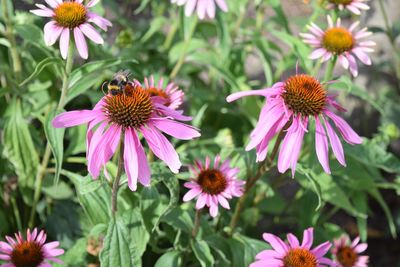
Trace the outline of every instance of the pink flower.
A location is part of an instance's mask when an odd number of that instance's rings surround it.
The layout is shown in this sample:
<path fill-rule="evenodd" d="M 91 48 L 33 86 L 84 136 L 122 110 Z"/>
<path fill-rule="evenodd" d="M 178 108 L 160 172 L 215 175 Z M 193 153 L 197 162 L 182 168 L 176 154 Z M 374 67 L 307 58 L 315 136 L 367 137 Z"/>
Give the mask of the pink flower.
<path fill-rule="evenodd" d="M 196 161 L 194 166 L 189 167 L 196 177 L 191 181 L 184 184 L 185 187 L 191 189 L 183 196 L 183 201 L 188 202 L 197 196 L 196 208 L 197 210 L 201 209 L 205 206 L 209 207 L 209 212 L 212 217 L 216 217 L 218 213 L 218 204 L 219 204 L 226 209 L 230 209 L 229 203 L 227 199 L 231 199 L 233 197 L 240 197 L 243 193 L 243 186 L 246 181 L 238 180 L 236 176 L 239 172 L 239 168 L 229 168 L 230 160 L 226 160 L 220 164 L 220 157 L 219 155 L 215 157 L 213 167 L 210 166 L 210 158 L 206 157 L 204 166 L 199 160 Z"/>
<path fill-rule="evenodd" d="M 329 3 L 327 7 L 331 9 L 337 7 L 341 10 L 347 9 L 353 13 L 357 15 L 359 15 L 361 14 L 361 10 L 368 10 L 371 8 L 366 4 L 364 3 L 368 1 L 369 0 L 328 0 Z"/>
<path fill-rule="evenodd" d="M 59 243 L 58 241 L 46 243 L 46 234 L 43 230 L 38 233 L 36 228 L 31 232 L 28 228 L 27 233 L 27 237 L 25 241 L 20 232 L 16 233 L 14 238 L 7 236 L 6 237 L 7 242 L 0 241 L 0 260 L 6 261 L 6 263 L 0 265 L 0 267 L 20 267 L 24 266 L 35 267 L 46 267 L 53 266 L 48 262 L 51 261 L 61 263 L 63 262 L 55 257 L 57 257 L 64 254 L 64 250 L 59 248 Z"/>
<path fill-rule="evenodd" d="M 137 188 L 137 179 L 144 186 L 150 186 L 150 168 L 138 134 L 141 133 L 155 155 L 166 163 L 173 173 L 177 173 L 181 166 L 179 157 L 173 146 L 161 132 L 182 140 L 189 140 L 200 136 L 198 130 L 175 120 L 187 121 L 192 119 L 161 104 L 144 89 L 129 82 L 123 93 L 115 95 L 108 94 L 102 98 L 92 110 L 71 111 L 60 114 L 53 121 L 53 127 L 69 127 L 88 123 L 87 138 L 87 156 L 89 173 L 95 178 L 99 176 L 101 168 L 109 161 L 116 151 L 120 140 L 124 146 L 124 165 L 127 175 L 129 188 L 134 192 Z M 125 137 L 121 140 L 121 136 Z"/>
<path fill-rule="evenodd" d="M 342 111 L 346 111 L 335 100 L 335 96 L 328 95 L 323 85 L 313 77 L 305 74 L 297 74 L 290 77 L 284 82 L 280 82 L 276 83 L 270 88 L 235 93 L 227 97 L 227 101 L 231 102 L 245 96 L 256 95 L 260 95 L 266 97 L 266 102 L 261 111 L 257 125 L 250 135 L 250 141 L 246 148 L 247 151 L 256 148 L 257 156 L 257 161 L 263 161 L 266 157 L 268 150 L 268 144 L 275 135 L 282 131 L 284 135 L 278 158 L 278 168 L 279 172 L 283 173 L 290 168 L 292 169 L 292 176 L 294 176 L 297 163 L 300 153 L 304 136 L 308 131 L 309 118 L 314 119 L 315 123 L 316 154 L 325 172 L 330 173 L 328 149 L 328 138 L 334 154 L 342 166 L 346 166 L 343 148 L 338 136 L 331 125 L 332 121 L 333 122 L 345 141 L 350 144 L 359 144 L 363 141 L 342 118 L 332 112 L 333 108 Z"/>
<path fill-rule="evenodd" d="M 287 235 L 288 243 L 286 243 L 278 237 L 272 234 L 267 233 L 263 234 L 263 239 L 271 245 L 272 249 L 270 250 L 265 250 L 256 255 L 257 262 L 251 263 L 249 267 L 312 267 L 335 266 L 335 265 L 329 258 L 322 257 L 327 253 L 331 246 L 330 242 L 323 243 L 313 249 L 311 249 L 313 242 L 313 228 L 310 228 L 304 231 L 302 244 L 300 245 L 299 241 L 296 236 L 290 233 Z"/>
<path fill-rule="evenodd" d="M 228 11 L 228 7 L 225 1 L 226 0 L 171 0 L 171 3 L 175 3 L 180 6 L 185 5 L 185 15 L 187 16 L 191 16 L 196 8 L 197 8 L 197 12 L 198 16 L 200 19 L 204 19 L 206 15 L 210 18 L 212 19 L 215 17 L 216 11 L 216 6 L 218 6 L 222 11 L 226 12 Z"/>
<path fill-rule="evenodd" d="M 173 83 L 169 83 L 164 89 L 162 77 L 158 83 L 158 84 L 154 81 L 154 77 L 150 75 L 150 79 L 144 78 L 144 88 L 138 80 L 134 80 L 135 84 L 148 90 L 151 96 L 155 96 L 163 98 L 165 101 L 165 105 L 170 108 L 175 110 L 181 106 L 183 102 L 184 98 L 184 91 L 180 90 L 178 86 Z"/>
<path fill-rule="evenodd" d="M 331 253 L 335 256 L 335 261 L 338 267 L 368 267 L 369 257 L 367 256 L 360 256 L 359 254 L 363 252 L 367 249 L 368 245 L 365 243 L 359 243 L 361 238 L 357 237 L 351 242 L 348 236 L 343 236 L 339 239 L 334 241 L 334 246 Z"/>
<path fill-rule="evenodd" d="M 354 31 L 359 24 L 359 21 L 354 22 L 348 29 L 342 27 L 340 17 L 334 25 L 332 18 L 328 16 L 328 21 L 329 27 L 325 32 L 323 30 L 313 23 L 307 26 L 311 33 L 299 33 L 303 38 L 305 43 L 310 44 L 315 50 L 310 54 L 310 59 L 317 59 L 322 58 L 323 63 L 324 62 L 330 59 L 334 56 L 337 56 L 340 63 L 346 69 L 350 69 L 350 71 L 355 78 L 358 74 L 358 68 L 355 56 L 363 63 L 370 66 L 372 63 L 370 58 L 367 53 L 374 52 L 372 48 L 377 44 L 372 41 L 364 41 L 360 40 L 373 34 L 372 32 L 368 32 L 366 27 L 356 32 Z"/>
<path fill-rule="evenodd" d="M 88 47 L 84 36 L 85 36 L 97 44 L 103 44 L 103 39 L 93 26 L 88 23 L 93 23 L 105 31 L 106 31 L 108 27 L 112 26 L 111 22 L 88 10 L 97 4 L 100 0 L 92 0 L 86 5 L 83 4 L 83 0 L 61 1 L 63 0 L 45 0 L 46 2 L 51 8 L 49 8 L 41 4 L 35 4 L 40 9 L 30 10 L 34 14 L 43 17 L 50 17 L 53 19 L 44 26 L 44 40 L 47 46 L 52 46 L 60 37 L 60 49 L 62 57 L 66 60 L 70 41 L 70 31 L 74 33 L 75 44 L 80 56 L 84 59 L 88 59 Z"/>

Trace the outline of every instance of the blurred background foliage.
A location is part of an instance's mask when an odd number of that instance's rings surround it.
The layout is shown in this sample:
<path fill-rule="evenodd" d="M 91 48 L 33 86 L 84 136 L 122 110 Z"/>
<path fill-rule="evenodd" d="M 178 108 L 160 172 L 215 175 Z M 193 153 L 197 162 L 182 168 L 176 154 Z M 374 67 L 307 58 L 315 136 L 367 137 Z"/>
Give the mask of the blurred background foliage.
<path fill-rule="evenodd" d="M 342 168 L 332 159 L 332 175 L 325 174 L 315 158 L 312 135 L 307 135 L 295 179 L 272 168 L 264 175 L 250 193 L 236 233 L 231 238 L 226 235 L 232 212 L 223 210 L 217 219 L 211 220 L 204 212 L 198 239 L 190 239 L 194 215 L 194 203 L 182 203 L 181 198 L 186 191 L 181 184 L 190 177 L 185 166 L 176 177 L 157 161 L 152 164 L 152 187 L 131 192 L 125 184 L 120 192 L 119 217 L 110 219 L 110 183 L 104 178 L 94 181 L 87 175 L 85 153 L 86 126 L 77 127 L 52 135 L 50 120 L 59 97 L 64 63 L 60 58 L 57 46 L 46 47 L 43 40 L 43 27 L 46 21 L 27 12 L 39 1 L 22 0 L 14 1 L 2 0 L 0 31 L 0 125 L 1 129 L 0 158 L 0 237 L 34 225 L 46 229 L 51 239 L 59 240 L 67 252 L 62 258 L 67 266 L 113 266 L 247 266 L 257 253 L 268 246 L 260 239 L 263 232 L 280 234 L 290 231 L 297 233 L 310 226 L 315 226 L 318 241 L 331 240 L 344 232 L 361 237 L 369 242 L 367 254 L 371 255 L 371 266 L 400 266 L 400 248 L 396 239 L 400 228 L 400 106 L 400 73 L 398 37 L 400 33 L 400 20 L 390 20 L 384 25 L 378 1 L 370 1 L 371 10 L 361 18 L 363 24 L 368 24 L 375 33 L 374 37 L 378 44 L 372 66 L 363 66 L 359 77 L 355 81 L 338 68 L 334 73 L 337 82 L 329 86 L 329 90 L 339 93 L 341 102 L 348 110 L 346 119 L 364 139 L 362 146 L 345 146 L 347 168 Z M 113 27 L 106 33 L 104 46 L 95 46 L 89 42 L 90 57 L 87 63 L 76 57 L 70 81 L 66 110 L 91 108 L 102 96 L 101 85 L 118 70 L 129 69 L 137 80 L 153 74 L 156 78 L 165 77 L 180 85 L 186 95 L 185 112 L 194 117 L 192 124 L 201 129 L 202 137 L 196 141 L 175 143 L 184 165 L 192 164 L 194 159 L 221 154 L 223 158 L 233 157 L 233 165 L 241 168 L 240 178 L 245 179 L 256 171 L 254 152 L 245 153 L 243 147 L 257 119 L 263 99 L 255 97 L 227 105 L 225 98 L 230 93 L 243 90 L 264 88 L 295 73 L 295 66 L 298 61 L 301 71 L 323 78 L 325 69 L 307 58 L 311 49 L 299 39 L 298 33 L 311 21 L 325 23 L 326 10 L 321 7 L 321 1 L 229 0 L 229 13 L 218 13 L 215 20 L 200 21 L 195 17 L 184 17 L 182 9 L 166 0 L 151 1 L 103 0 L 94 10 L 113 22 Z M 46 139 L 54 142 L 49 164 L 43 164 Z M 33 212 L 34 190 L 42 176 L 43 180 L 38 204 Z M 117 166 L 111 161 L 107 167 L 111 174 L 115 174 Z M 396 4 L 396 0 L 383 3 L 387 10 Z M 342 18 L 349 21 L 356 19 L 344 11 Z"/>

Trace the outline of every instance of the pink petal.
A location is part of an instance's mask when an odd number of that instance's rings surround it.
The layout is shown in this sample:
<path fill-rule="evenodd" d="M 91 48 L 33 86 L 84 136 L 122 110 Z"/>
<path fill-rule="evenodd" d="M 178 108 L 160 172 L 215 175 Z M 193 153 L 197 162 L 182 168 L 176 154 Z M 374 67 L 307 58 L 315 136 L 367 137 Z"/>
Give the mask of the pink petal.
<path fill-rule="evenodd" d="M 158 129 L 176 138 L 183 140 L 189 140 L 200 136 L 200 134 L 196 128 L 186 125 L 182 123 L 167 119 L 153 119 L 152 122 Z"/>
<path fill-rule="evenodd" d="M 329 152 L 328 143 L 328 139 L 327 137 L 324 129 L 320 122 L 319 118 L 317 116 L 316 119 L 316 131 L 315 135 L 316 141 L 316 152 L 318 159 L 322 166 L 325 172 L 330 174 L 331 173 L 329 165 L 329 161 L 328 150 Z"/>
<path fill-rule="evenodd" d="M 67 58 L 68 51 L 70 39 L 70 33 L 68 28 L 64 28 L 62 31 L 59 44 L 60 46 L 60 50 L 62 58 L 65 59 Z"/>
<path fill-rule="evenodd" d="M 327 241 L 328 242 L 323 243 L 316 247 L 311 251 L 317 258 L 321 258 L 323 256 L 328 252 L 332 245 L 331 243 Z"/>
<path fill-rule="evenodd" d="M 206 195 L 204 194 L 200 194 L 200 195 L 197 200 L 196 205 L 196 209 L 201 209 L 205 206 L 206 202 Z"/>
<path fill-rule="evenodd" d="M 222 11 L 226 12 L 228 11 L 228 7 L 225 1 L 226 0 L 215 0 L 217 5 L 218 5 L 218 6 Z"/>
<path fill-rule="evenodd" d="M 364 243 L 357 245 L 354 249 L 357 253 L 361 253 L 365 251 L 368 247 L 369 246 L 365 243 Z"/>
<path fill-rule="evenodd" d="M 79 28 L 83 33 L 85 35 L 91 40 L 97 44 L 103 44 L 104 42 L 104 41 L 100 35 L 95 29 L 94 27 L 87 23 L 85 23 L 81 25 L 80 24 Z"/>
<path fill-rule="evenodd" d="M 277 88 L 267 88 L 265 89 L 257 90 L 253 90 L 238 92 L 234 93 L 230 95 L 226 98 L 227 102 L 232 102 L 240 98 L 247 96 L 252 96 L 257 95 L 266 97 L 269 96 L 274 95 L 279 93 Z"/>
<path fill-rule="evenodd" d="M 310 59 L 314 60 L 320 58 L 328 52 L 325 48 L 321 48 L 314 50 L 309 57 Z"/>
<path fill-rule="evenodd" d="M 59 1 L 55 0 L 45 0 L 47 4 L 53 8 L 53 9 L 57 7 L 60 3 Z"/>
<path fill-rule="evenodd" d="M 288 235 L 287 233 L 287 238 L 292 249 L 300 247 L 299 246 L 299 241 L 296 236 L 292 235 L 294 234 L 289 233 Z"/>
<path fill-rule="evenodd" d="M 327 131 L 330 143 L 331 143 L 332 150 L 335 156 L 341 165 L 346 166 L 344 155 L 344 153 L 342 145 L 337 135 L 327 120 L 325 120 L 325 124 Z"/>
<path fill-rule="evenodd" d="M 124 164 L 128 179 L 128 184 L 129 188 L 133 191 L 136 191 L 137 187 L 138 171 L 138 159 L 137 155 L 135 142 L 132 135 L 132 130 L 128 129 L 130 130 L 126 130 L 125 134 L 124 149 Z"/>
<path fill-rule="evenodd" d="M 135 142 L 137 155 L 138 155 L 138 166 L 139 170 L 138 177 L 140 183 L 144 186 L 149 186 L 150 184 L 151 171 L 149 165 L 145 152 L 141 143 L 137 135 L 136 131 L 132 129 L 132 134 Z"/>
<path fill-rule="evenodd" d="M 82 32 L 79 28 L 74 28 L 74 36 L 76 47 L 81 58 L 86 59 L 88 58 L 88 49 L 86 41 L 84 36 Z"/>
<path fill-rule="evenodd" d="M 272 234 L 266 233 L 264 234 L 263 235 L 263 239 L 270 244 L 275 251 L 281 254 L 285 254 L 288 251 L 289 247 L 278 237 Z"/>
<path fill-rule="evenodd" d="M 58 115 L 53 119 L 52 124 L 55 128 L 61 128 L 70 127 L 90 122 L 98 116 L 99 112 L 94 111 L 90 110 L 82 110 L 78 111 L 71 111 L 62 113 Z"/>
<path fill-rule="evenodd" d="M 184 195 L 183 200 L 185 202 L 187 202 L 198 196 L 202 191 L 200 188 L 194 188 L 190 190 Z"/>
<path fill-rule="evenodd" d="M 309 228 L 305 230 L 303 234 L 303 240 L 301 246 L 302 248 L 309 249 L 311 248 L 313 241 L 313 228 Z"/>

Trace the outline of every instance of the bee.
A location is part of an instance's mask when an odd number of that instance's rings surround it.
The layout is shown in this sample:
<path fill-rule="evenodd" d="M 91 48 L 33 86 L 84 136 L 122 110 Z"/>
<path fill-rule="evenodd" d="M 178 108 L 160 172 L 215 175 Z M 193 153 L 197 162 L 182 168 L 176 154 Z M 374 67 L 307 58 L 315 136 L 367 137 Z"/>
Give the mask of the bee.
<path fill-rule="evenodd" d="M 131 73 L 127 70 L 123 71 L 120 71 L 116 73 L 111 81 L 103 83 L 102 88 L 103 93 L 105 93 L 104 90 L 104 86 L 106 85 L 108 90 L 108 94 L 110 94 L 114 96 L 117 95 L 121 94 L 125 92 L 125 87 L 130 83 L 128 78 L 130 74 Z"/>

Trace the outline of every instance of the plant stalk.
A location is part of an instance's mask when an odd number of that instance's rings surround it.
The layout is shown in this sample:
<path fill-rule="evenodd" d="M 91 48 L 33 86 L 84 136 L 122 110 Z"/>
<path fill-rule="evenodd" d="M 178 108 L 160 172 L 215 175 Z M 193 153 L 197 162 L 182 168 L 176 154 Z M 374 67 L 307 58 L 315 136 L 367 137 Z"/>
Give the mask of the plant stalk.
<path fill-rule="evenodd" d="M 326 70 L 324 78 L 324 82 L 328 82 L 332 80 L 334 67 L 335 67 L 337 59 L 337 56 L 334 56 L 334 57 L 329 63 L 327 67 L 327 70 Z"/>
<path fill-rule="evenodd" d="M 117 211 L 117 200 L 118 192 L 120 185 L 120 179 L 122 175 L 124 168 L 124 140 L 125 132 L 126 131 L 122 130 L 120 142 L 119 146 L 119 150 L 118 167 L 117 173 L 113 183 L 112 192 L 111 207 L 112 217 L 115 218 L 115 215 Z"/>
<path fill-rule="evenodd" d="M 192 237 L 193 239 L 196 238 L 200 225 L 201 210 L 199 209 L 197 210 L 196 211 L 195 216 L 194 227 L 192 231 Z"/>

